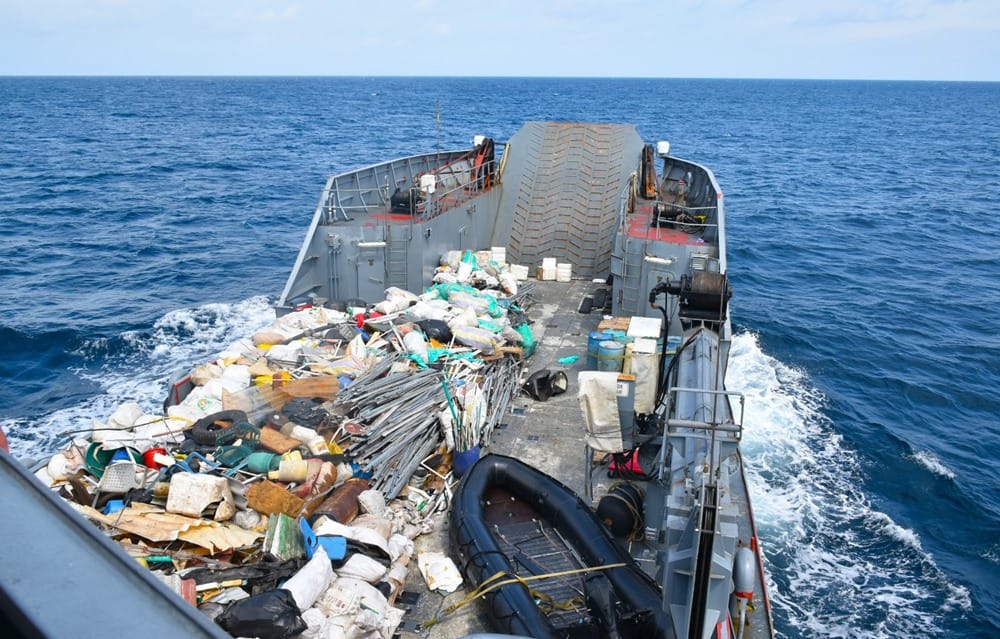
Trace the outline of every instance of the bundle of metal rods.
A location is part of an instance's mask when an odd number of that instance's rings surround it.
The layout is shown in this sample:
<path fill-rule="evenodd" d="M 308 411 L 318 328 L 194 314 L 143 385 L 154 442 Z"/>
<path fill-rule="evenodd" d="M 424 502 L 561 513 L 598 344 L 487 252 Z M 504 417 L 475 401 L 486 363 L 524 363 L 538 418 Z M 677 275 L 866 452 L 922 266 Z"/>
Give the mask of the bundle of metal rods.
<path fill-rule="evenodd" d="M 441 373 L 433 369 L 425 369 L 414 372 L 391 372 L 394 362 L 408 360 L 404 357 L 388 357 L 341 392 L 333 404 L 347 408 L 353 421 L 362 426 L 362 432 L 352 435 L 349 451 L 351 458 L 366 473 L 370 474 L 372 487 L 381 490 L 388 500 L 397 496 L 425 458 L 431 454 L 442 440 L 442 434 L 437 414 L 445 405 L 445 395 L 441 383 Z"/>
<path fill-rule="evenodd" d="M 482 388 L 487 409 L 486 417 L 479 435 L 479 443 L 484 446 L 488 446 L 491 442 L 493 431 L 502 424 L 510 402 L 520 391 L 519 380 L 523 366 L 523 361 L 509 357 L 487 363 L 482 373 Z"/>
<path fill-rule="evenodd" d="M 455 407 L 457 412 L 453 426 L 455 446 L 460 450 L 466 450 L 476 445 L 489 445 L 494 430 L 502 423 L 511 399 L 520 392 L 519 380 L 523 366 L 523 361 L 511 357 L 506 357 L 496 360 L 470 365 L 466 362 L 460 361 L 450 367 L 448 377 L 452 388 L 469 385 L 478 388 L 481 393 L 476 393 L 482 401 L 473 401 L 468 391 L 463 395 L 464 401 Z M 466 415 L 470 411 L 478 411 L 474 416 Z"/>
<path fill-rule="evenodd" d="M 517 395 L 523 363 L 511 356 L 487 362 L 456 359 L 448 362 L 445 373 L 432 368 L 412 370 L 409 359 L 403 354 L 384 359 L 338 394 L 333 406 L 341 407 L 358 426 L 359 432 L 351 435 L 347 453 L 364 473 L 370 474 L 372 487 L 381 490 L 387 499 L 396 498 L 425 459 L 432 455 L 445 438 L 438 414 L 446 410 L 453 418 L 451 437 L 458 450 L 466 450 L 476 445 L 488 445 L 495 429 L 502 423 L 511 399 Z M 455 390 L 464 386 L 476 389 L 477 402 Z"/>
<path fill-rule="evenodd" d="M 510 305 L 516 306 L 523 312 L 528 312 L 534 305 L 534 290 L 536 283 L 532 281 L 526 281 L 519 284 L 517 293 L 509 298 Z"/>

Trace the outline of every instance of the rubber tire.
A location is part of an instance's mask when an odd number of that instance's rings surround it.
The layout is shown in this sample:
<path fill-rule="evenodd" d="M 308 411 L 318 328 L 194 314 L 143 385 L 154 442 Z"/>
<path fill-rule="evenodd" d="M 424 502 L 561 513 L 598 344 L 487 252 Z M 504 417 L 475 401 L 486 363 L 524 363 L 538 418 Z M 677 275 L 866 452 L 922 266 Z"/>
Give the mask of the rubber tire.
<path fill-rule="evenodd" d="M 219 436 L 236 424 L 247 421 L 247 415 L 244 411 L 236 410 L 225 410 L 207 416 L 199 420 L 194 424 L 191 434 L 193 440 L 200 445 L 211 446 L 215 445 Z M 230 426 L 219 426 L 216 422 L 230 422 Z"/>

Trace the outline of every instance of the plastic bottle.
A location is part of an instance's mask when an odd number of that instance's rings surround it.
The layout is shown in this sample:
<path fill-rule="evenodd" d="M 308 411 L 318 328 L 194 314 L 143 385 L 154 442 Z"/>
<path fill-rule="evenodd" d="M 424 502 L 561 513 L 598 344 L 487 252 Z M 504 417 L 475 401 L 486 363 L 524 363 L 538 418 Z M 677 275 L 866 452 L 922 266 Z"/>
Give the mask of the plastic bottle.
<path fill-rule="evenodd" d="M 422 334 L 415 330 L 407 333 L 403 336 L 403 342 L 407 351 L 419 358 L 422 362 L 426 363 L 428 356 L 427 344 Z"/>

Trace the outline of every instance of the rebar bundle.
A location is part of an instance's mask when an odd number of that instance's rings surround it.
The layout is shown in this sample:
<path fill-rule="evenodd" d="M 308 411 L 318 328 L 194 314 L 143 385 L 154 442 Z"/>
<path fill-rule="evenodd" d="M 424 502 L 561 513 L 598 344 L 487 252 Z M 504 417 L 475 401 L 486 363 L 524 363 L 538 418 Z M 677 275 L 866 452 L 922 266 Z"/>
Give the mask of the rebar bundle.
<path fill-rule="evenodd" d="M 373 487 L 380 489 L 389 500 L 398 495 L 425 459 L 441 445 L 445 437 L 438 414 L 444 410 L 453 416 L 451 438 L 457 450 L 467 450 L 478 445 L 489 445 L 494 430 L 502 423 L 510 401 L 519 391 L 518 381 L 523 363 L 511 356 L 488 362 L 472 362 L 462 359 L 446 361 L 445 373 L 432 368 L 413 370 L 407 357 L 398 355 L 384 359 L 342 391 L 334 402 L 334 406 L 343 409 L 359 427 L 360 432 L 351 435 L 348 450 L 350 457 L 363 473 L 370 475 Z"/>

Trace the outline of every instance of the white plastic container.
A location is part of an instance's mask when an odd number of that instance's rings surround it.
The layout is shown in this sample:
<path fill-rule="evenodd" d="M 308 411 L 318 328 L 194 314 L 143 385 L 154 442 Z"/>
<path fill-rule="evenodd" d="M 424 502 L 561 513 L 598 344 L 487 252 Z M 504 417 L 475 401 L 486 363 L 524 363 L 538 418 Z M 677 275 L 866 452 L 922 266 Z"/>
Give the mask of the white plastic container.
<path fill-rule="evenodd" d="M 556 270 L 556 275 L 555 279 L 560 282 L 570 282 L 572 278 L 572 263 L 558 263 Z"/>
<path fill-rule="evenodd" d="M 426 363 L 428 358 L 428 349 L 427 344 L 422 334 L 414 330 L 408 333 L 403 336 L 403 342 L 408 352 L 416 356 Z"/>
<path fill-rule="evenodd" d="M 275 471 L 269 471 L 268 478 L 273 481 L 288 482 L 294 482 L 296 483 L 304 481 L 308 475 L 308 465 L 306 460 L 300 459 L 282 459 L 279 464 L 279 469 Z"/>
<path fill-rule="evenodd" d="M 318 455 L 330 452 L 329 451 L 326 440 L 321 436 L 315 430 L 289 422 L 281 430 L 282 433 L 300 441 L 307 446 L 314 455 Z"/>

